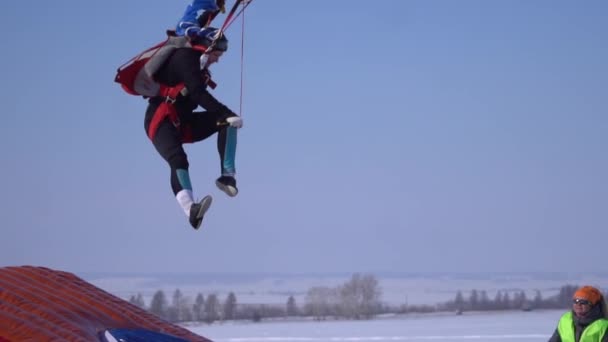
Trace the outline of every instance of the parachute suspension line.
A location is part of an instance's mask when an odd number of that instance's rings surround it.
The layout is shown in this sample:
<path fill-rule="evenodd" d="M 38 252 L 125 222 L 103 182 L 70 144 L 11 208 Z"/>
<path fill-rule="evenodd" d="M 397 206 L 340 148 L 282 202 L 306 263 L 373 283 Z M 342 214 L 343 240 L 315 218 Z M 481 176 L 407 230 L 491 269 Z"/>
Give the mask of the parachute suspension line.
<path fill-rule="evenodd" d="M 227 17 L 224 26 L 226 27 L 223 29 L 227 29 L 242 13 L 244 17 L 244 12 L 247 7 L 253 0 L 240 0 L 242 1 L 239 1 L 243 3 L 243 7 L 241 9 L 234 17 L 235 18 L 231 18 L 232 16 Z"/>
<path fill-rule="evenodd" d="M 247 6 L 252 0 L 236 0 L 233 6 L 226 17 L 222 26 L 216 33 L 210 45 L 206 49 L 203 53 L 200 63 L 202 68 L 205 64 L 208 58 L 208 54 L 212 51 L 215 46 L 217 40 L 222 37 L 225 31 L 230 25 L 234 20 L 232 20 L 234 15 L 240 4 L 244 4 L 243 7 L 234 18 L 235 19 L 242 13 Z M 209 24 L 212 19 L 211 17 L 207 24 Z"/>
<path fill-rule="evenodd" d="M 226 17 L 223 24 L 220 29 L 219 31 L 221 32 L 225 32 L 223 31 L 226 30 L 234 15 L 239 6 L 244 0 L 236 0 L 233 6 Z"/>
<path fill-rule="evenodd" d="M 244 10 L 247 5 L 246 3 L 244 7 L 241 12 L 243 12 L 241 29 L 241 58 L 240 87 L 240 97 L 239 110 L 239 114 L 242 118 L 243 114 L 243 98 L 244 70 L 244 53 L 245 31 L 245 15 Z M 238 18 L 238 13 L 237 16 Z"/>
<path fill-rule="evenodd" d="M 211 43 L 203 53 L 206 60 L 206 56 L 212 51 L 215 46 L 217 40 L 223 35 L 228 23 L 236 11 L 239 4 L 244 0 L 237 0 L 231 9 L 229 13 L 225 19 L 223 24 L 220 29 L 218 29 Z M 205 26 L 206 28 L 210 24 L 217 14 L 212 16 L 208 20 Z M 205 64 L 201 59 L 201 66 Z"/>
<path fill-rule="evenodd" d="M 243 16 L 242 21 L 241 44 L 241 57 L 240 88 L 239 114 L 242 118 L 243 112 L 242 108 L 243 106 L 243 99 L 244 77 L 244 44 L 245 22 L 245 18 L 244 11 L 246 8 L 253 0 L 236 0 L 233 6 L 226 17 L 222 26 L 217 32 L 215 37 L 210 45 L 204 53 L 204 55 L 208 54 L 212 49 L 215 44 L 216 40 L 219 39 L 226 29 L 242 14 Z M 236 12 L 238 8 L 241 3 L 243 6 L 237 14 Z"/>

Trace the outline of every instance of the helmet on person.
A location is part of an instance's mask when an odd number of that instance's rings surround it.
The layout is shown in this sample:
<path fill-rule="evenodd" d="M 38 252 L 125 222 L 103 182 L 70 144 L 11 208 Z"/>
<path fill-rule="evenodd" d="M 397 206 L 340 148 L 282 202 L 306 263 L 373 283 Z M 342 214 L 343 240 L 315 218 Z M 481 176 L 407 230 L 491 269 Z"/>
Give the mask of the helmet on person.
<path fill-rule="evenodd" d="M 225 35 L 216 28 L 211 27 L 207 27 L 200 30 L 197 34 L 192 40 L 195 45 L 202 45 L 208 48 L 211 46 L 213 51 L 226 51 L 228 47 L 228 41 Z"/>
<path fill-rule="evenodd" d="M 573 295 L 573 300 L 583 300 L 587 301 L 591 305 L 595 305 L 603 299 L 602 293 L 596 288 L 591 286 L 583 286 L 576 290 L 576 291 Z"/>

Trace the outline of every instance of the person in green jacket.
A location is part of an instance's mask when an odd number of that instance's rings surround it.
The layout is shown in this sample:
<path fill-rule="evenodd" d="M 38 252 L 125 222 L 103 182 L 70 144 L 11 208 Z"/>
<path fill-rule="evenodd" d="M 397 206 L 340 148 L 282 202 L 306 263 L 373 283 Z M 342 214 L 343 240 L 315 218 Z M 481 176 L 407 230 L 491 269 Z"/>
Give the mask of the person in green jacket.
<path fill-rule="evenodd" d="M 583 286 L 576 291 L 573 296 L 573 305 L 572 310 L 564 314 L 559 320 L 557 328 L 548 342 L 608 342 L 608 313 L 605 300 L 603 295 L 597 288 L 590 286 Z"/>

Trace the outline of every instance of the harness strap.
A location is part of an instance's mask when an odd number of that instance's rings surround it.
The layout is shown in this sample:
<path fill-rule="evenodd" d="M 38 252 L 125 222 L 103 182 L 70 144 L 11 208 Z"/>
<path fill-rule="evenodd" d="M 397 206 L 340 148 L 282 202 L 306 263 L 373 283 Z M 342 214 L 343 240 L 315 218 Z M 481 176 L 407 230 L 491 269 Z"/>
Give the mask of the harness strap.
<path fill-rule="evenodd" d="M 180 84 L 173 87 L 169 87 L 161 85 L 160 96 L 165 97 L 165 101 L 159 105 L 154 114 L 148 130 L 148 137 L 153 140 L 160 125 L 163 120 L 168 117 L 174 126 L 178 129 L 180 129 L 181 124 L 176 110 L 174 104 L 178 95 L 185 88 L 185 84 Z"/>
<path fill-rule="evenodd" d="M 159 96 L 164 97 L 165 101 L 159 105 L 154 114 L 148 129 L 148 136 L 150 140 L 153 140 L 160 125 L 164 119 L 168 117 L 174 126 L 181 131 L 182 137 L 182 142 L 187 143 L 192 142 L 192 133 L 189 127 L 182 127 L 177 111 L 174 105 L 179 94 L 185 89 L 185 85 L 182 83 L 172 87 L 160 85 Z M 218 85 L 212 80 L 208 71 L 203 74 L 205 84 L 213 89 Z"/>

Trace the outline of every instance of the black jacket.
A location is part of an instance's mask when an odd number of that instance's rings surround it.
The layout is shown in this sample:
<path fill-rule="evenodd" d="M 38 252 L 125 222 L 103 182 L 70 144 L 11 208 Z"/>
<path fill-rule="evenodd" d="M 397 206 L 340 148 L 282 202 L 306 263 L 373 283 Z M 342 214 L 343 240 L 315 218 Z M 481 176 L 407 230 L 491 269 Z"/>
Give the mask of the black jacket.
<path fill-rule="evenodd" d="M 220 102 L 207 91 L 206 77 L 210 77 L 207 70 L 200 71 L 200 60 L 201 52 L 195 50 L 190 48 L 180 48 L 174 52 L 155 74 L 156 81 L 167 86 L 175 86 L 183 82 L 187 90 L 187 96 L 179 96 L 175 104 L 179 112 L 186 111 L 194 111 L 199 105 L 209 112 L 216 112 L 228 116 L 236 115 L 230 109 Z M 163 99 L 157 97 L 150 99 L 151 103 L 162 101 Z"/>

